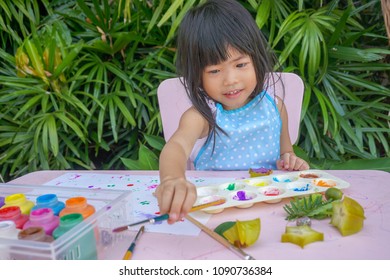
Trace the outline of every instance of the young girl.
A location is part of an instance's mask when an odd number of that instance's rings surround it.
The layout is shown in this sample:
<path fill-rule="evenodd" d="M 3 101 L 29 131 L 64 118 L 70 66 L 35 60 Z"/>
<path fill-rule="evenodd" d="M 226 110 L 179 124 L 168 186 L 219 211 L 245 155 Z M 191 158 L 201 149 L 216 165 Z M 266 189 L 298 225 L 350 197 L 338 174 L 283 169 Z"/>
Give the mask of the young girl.
<path fill-rule="evenodd" d="M 304 170 L 309 168 L 308 164 L 294 154 L 288 132 L 286 111 L 282 100 L 269 95 L 267 90 L 272 81 L 266 82 L 267 74 L 273 71 L 274 61 L 266 41 L 249 12 L 237 2 L 233 0 L 209 0 L 202 5 L 189 11 L 182 21 L 177 38 L 177 66 L 179 75 L 182 76 L 193 106 L 182 115 L 178 128 L 162 150 L 160 158 L 160 184 L 156 192 L 161 213 L 169 213 L 169 223 L 173 223 L 185 216 L 196 201 L 196 187 L 186 179 L 185 173 L 187 161 L 197 140 L 207 136 L 207 140 L 194 161 L 195 170 L 247 170 L 260 167 L 287 170 Z M 209 105 L 215 103 L 215 108 Z"/>

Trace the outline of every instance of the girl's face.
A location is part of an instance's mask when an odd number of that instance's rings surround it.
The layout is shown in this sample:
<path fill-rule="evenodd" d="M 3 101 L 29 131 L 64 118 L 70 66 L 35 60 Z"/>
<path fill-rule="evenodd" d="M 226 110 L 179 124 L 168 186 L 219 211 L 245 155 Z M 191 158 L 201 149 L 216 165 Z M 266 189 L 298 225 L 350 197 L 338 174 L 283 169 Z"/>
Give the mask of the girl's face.
<path fill-rule="evenodd" d="M 255 88 L 257 83 L 255 69 L 251 58 L 247 55 L 240 53 L 236 49 L 229 47 L 228 50 L 229 56 L 227 60 L 215 65 L 209 65 L 203 70 L 202 77 L 203 89 L 212 99 L 221 104 L 225 110 L 230 110 L 239 108 L 245 105 L 249 102 L 249 98 Z"/>

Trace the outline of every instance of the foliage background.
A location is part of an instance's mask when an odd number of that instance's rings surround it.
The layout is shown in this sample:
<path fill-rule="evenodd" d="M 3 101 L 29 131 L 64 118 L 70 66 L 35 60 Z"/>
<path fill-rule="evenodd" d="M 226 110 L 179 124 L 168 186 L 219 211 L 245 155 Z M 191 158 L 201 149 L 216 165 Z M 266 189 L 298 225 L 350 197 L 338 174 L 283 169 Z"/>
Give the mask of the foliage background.
<path fill-rule="evenodd" d="M 158 169 L 158 156 L 164 143 L 156 95 L 156 89 L 162 80 L 175 76 L 175 33 L 185 12 L 201 0 L 163 0 L 159 1 L 129 0 L 50 1 L 46 0 L 0 0 L 0 172 L 6 181 L 32 171 L 48 169 Z M 390 119 L 389 61 L 390 51 L 379 0 L 366 1 L 249 0 L 241 2 L 253 15 L 258 25 L 268 38 L 272 48 L 278 56 L 283 71 L 298 73 L 303 79 L 306 87 L 302 114 L 301 135 L 295 147 L 296 152 L 310 161 L 312 168 L 377 169 L 390 171 L 389 149 Z"/>

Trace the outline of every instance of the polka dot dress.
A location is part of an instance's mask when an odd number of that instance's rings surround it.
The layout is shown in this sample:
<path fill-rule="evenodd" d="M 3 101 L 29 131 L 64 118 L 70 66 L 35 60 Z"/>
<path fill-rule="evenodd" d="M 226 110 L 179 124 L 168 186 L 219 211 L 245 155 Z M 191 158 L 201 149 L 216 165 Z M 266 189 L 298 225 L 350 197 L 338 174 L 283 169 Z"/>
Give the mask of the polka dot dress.
<path fill-rule="evenodd" d="M 213 137 L 201 148 L 194 162 L 195 170 L 247 170 L 250 168 L 258 168 L 262 167 L 276 169 L 276 160 L 279 159 L 280 149 L 281 118 L 273 98 L 264 91 L 247 104 L 240 108 L 233 110 L 224 110 L 221 104 L 216 104 L 216 118 L 217 124 L 228 134 L 219 133 L 216 137 L 215 147 L 213 151 L 214 140 Z"/>

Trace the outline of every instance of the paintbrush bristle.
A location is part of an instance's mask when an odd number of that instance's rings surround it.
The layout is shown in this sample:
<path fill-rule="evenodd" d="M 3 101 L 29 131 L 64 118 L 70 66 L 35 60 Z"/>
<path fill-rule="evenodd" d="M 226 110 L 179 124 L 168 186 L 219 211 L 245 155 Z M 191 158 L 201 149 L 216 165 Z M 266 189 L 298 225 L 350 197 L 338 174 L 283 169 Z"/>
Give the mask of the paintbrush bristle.
<path fill-rule="evenodd" d="M 115 233 L 123 231 L 128 229 L 128 226 L 124 226 L 120 227 L 113 229 L 114 234 Z"/>

